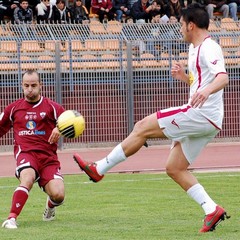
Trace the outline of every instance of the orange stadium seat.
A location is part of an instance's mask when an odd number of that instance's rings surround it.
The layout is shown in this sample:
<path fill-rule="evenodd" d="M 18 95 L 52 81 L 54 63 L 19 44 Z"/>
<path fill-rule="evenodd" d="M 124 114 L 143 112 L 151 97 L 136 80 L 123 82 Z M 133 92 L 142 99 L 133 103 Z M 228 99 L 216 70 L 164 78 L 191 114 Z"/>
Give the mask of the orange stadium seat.
<path fill-rule="evenodd" d="M 30 70 L 35 70 L 37 69 L 37 65 L 31 61 L 33 60 L 28 56 L 21 56 L 20 59 L 20 66 L 23 71 L 29 70 L 32 69 Z"/>
<path fill-rule="evenodd" d="M 91 39 L 86 39 L 85 42 L 85 48 L 91 51 L 99 51 L 106 50 L 106 48 L 104 46 L 102 41 L 101 40 Z"/>
<path fill-rule="evenodd" d="M 103 61 L 102 62 L 102 66 L 105 68 L 111 68 L 115 69 L 116 68 L 120 68 L 120 63 L 116 56 L 112 54 L 103 54 L 101 57 Z"/>
<path fill-rule="evenodd" d="M 81 51 L 85 50 L 84 46 L 80 40 L 71 40 L 71 50 L 74 51 Z M 67 51 L 70 51 L 70 44 L 68 40 L 65 44 L 65 47 Z"/>
<path fill-rule="evenodd" d="M 0 71 L 16 71 L 18 68 L 17 64 L 11 63 L 11 59 L 8 57 L 4 56 L 0 56 L 0 61 L 5 62 L 7 63 L 4 63 L 0 64 Z"/>
<path fill-rule="evenodd" d="M 46 51 L 55 52 L 56 47 L 56 43 L 59 42 L 60 44 L 60 51 L 64 51 L 65 50 L 61 42 L 60 41 L 50 40 L 46 40 L 45 42 L 45 46 L 44 48 Z"/>
<path fill-rule="evenodd" d="M 226 30 L 227 31 L 238 31 L 240 30 L 240 26 L 231 18 L 222 18 L 221 21 L 221 28 Z"/>
<path fill-rule="evenodd" d="M 17 42 L 15 41 L 1 41 L 0 44 L 2 45 L 0 45 L 1 47 L 0 48 L 1 52 L 8 52 L 15 53 L 13 52 L 17 53 L 17 47 L 18 49 Z"/>
<path fill-rule="evenodd" d="M 108 33 L 116 34 L 120 34 L 122 30 L 122 25 L 119 21 L 113 20 L 114 21 L 110 21 L 107 23 L 106 30 Z"/>
<path fill-rule="evenodd" d="M 38 59 L 38 65 L 39 69 L 46 70 L 55 70 L 56 68 L 55 58 L 51 57 L 53 56 L 45 55 L 41 55 L 43 56 L 39 56 Z"/>
<path fill-rule="evenodd" d="M 105 49 L 110 50 L 118 50 L 119 52 L 120 47 L 119 40 L 117 39 L 107 39 L 103 41 L 103 45 Z"/>
<path fill-rule="evenodd" d="M 44 49 L 40 47 L 39 43 L 37 41 L 27 40 L 23 40 L 21 46 L 21 52 L 43 52 L 44 50 Z"/>

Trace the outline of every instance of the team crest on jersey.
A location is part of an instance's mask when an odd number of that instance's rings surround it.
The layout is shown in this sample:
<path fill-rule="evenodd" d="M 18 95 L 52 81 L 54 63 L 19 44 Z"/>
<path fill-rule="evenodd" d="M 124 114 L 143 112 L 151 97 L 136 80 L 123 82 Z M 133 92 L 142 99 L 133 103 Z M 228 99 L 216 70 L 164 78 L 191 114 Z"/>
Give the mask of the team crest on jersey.
<path fill-rule="evenodd" d="M 46 112 L 41 112 L 40 115 L 43 119 L 46 115 Z"/>

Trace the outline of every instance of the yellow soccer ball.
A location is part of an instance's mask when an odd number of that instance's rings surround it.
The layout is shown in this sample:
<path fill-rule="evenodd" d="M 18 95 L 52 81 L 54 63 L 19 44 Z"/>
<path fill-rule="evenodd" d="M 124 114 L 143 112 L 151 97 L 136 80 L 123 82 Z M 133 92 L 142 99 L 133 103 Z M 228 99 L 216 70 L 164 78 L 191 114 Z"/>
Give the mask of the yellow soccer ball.
<path fill-rule="evenodd" d="M 66 137 L 67 138 L 74 138 L 78 137 L 82 134 L 85 129 L 85 122 L 84 118 L 78 111 L 74 110 L 65 110 L 58 118 L 57 123 L 57 127 L 62 136 Z"/>

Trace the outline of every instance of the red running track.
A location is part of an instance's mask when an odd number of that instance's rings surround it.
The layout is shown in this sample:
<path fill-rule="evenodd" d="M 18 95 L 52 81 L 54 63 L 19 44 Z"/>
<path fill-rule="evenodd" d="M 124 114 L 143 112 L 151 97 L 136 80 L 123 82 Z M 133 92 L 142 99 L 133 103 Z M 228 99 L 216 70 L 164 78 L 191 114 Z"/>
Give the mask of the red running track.
<path fill-rule="evenodd" d="M 240 143 L 212 143 L 207 146 L 191 166 L 190 169 L 194 171 L 240 171 Z M 123 162 L 113 168 L 111 172 L 165 172 L 165 163 L 169 152 L 170 146 L 166 146 L 150 146 L 147 148 L 143 147 L 140 151 Z M 95 161 L 105 157 L 111 150 L 111 148 L 91 148 L 87 149 L 71 149 L 60 151 L 58 152 L 59 158 L 61 162 L 63 174 L 82 174 L 74 160 L 73 161 L 72 154 L 77 151 L 85 160 Z M 0 177 L 10 177 L 15 175 L 15 161 L 12 153 L 0 153 Z"/>

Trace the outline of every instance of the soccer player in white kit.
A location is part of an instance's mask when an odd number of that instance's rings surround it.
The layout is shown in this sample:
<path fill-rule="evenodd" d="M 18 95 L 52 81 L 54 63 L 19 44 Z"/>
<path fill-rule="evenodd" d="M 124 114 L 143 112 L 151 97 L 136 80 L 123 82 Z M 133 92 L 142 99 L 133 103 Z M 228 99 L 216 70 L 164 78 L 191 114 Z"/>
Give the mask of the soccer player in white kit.
<path fill-rule="evenodd" d="M 101 180 L 106 172 L 113 167 L 135 153 L 143 146 L 147 139 L 156 138 L 168 138 L 172 140 L 172 147 L 166 165 L 166 171 L 169 176 L 186 191 L 188 195 L 196 201 L 203 209 L 205 213 L 204 223 L 199 232 L 204 232 L 213 231 L 220 221 L 228 217 L 225 210 L 215 202 L 207 193 L 203 187 L 193 175 L 187 169 L 193 162 L 207 143 L 213 139 L 221 129 L 224 112 L 223 105 L 223 89 L 228 84 L 229 80 L 225 67 L 222 51 L 220 47 L 209 35 L 208 29 L 209 23 L 209 17 L 207 12 L 204 7 L 196 3 L 182 10 L 182 15 L 180 20 L 181 26 L 180 30 L 185 41 L 190 43 L 189 51 L 188 70 L 188 75 L 180 63 L 173 64 L 171 71 L 172 76 L 177 79 L 187 83 L 190 87 L 190 95 L 188 103 L 182 106 L 165 109 L 150 115 L 135 124 L 134 128 L 130 135 L 112 150 L 108 156 L 94 163 L 83 160 L 76 152 L 73 157 L 83 171 L 85 171 L 92 181 L 97 182 Z"/>

